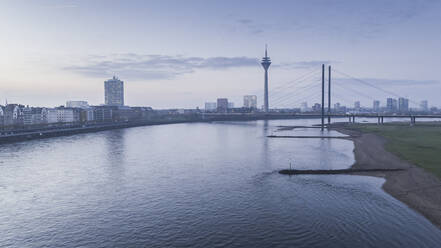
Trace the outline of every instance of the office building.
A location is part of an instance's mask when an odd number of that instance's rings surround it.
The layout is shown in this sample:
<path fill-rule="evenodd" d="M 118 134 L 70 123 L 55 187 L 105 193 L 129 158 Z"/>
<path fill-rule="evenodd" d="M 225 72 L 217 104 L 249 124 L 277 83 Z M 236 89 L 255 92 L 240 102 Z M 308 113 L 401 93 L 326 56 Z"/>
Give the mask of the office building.
<path fill-rule="evenodd" d="M 374 100 L 373 103 L 373 111 L 375 112 L 379 112 L 380 110 L 380 101 L 376 100 Z"/>
<path fill-rule="evenodd" d="M 392 98 L 387 98 L 387 103 L 386 107 L 388 112 L 396 112 L 397 110 L 397 100 Z"/>
<path fill-rule="evenodd" d="M 233 109 L 234 107 L 234 103 L 232 102 L 228 102 L 228 109 Z"/>
<path fill-rule="evenodd" d="M 307 102 L 302 102 L 300 106 L 300 111 L 303 112 L 307 112 L 308 110 L 308 106 Z"/>
<path fill-rule="evenodd" d="M 105 105 L 112 106 L 123 106 L 124 104 L 124 88 L 123 84 L 124 82 L 120 80 L 116 77 L 114 76 L 113 78 L 108 80 L 104 82 L 105 90 Z"/>
<path fill-rule="evenodd" d="M 217 101 L 217 112 L 224 113 L 228 111 L 228 99 L 226 98 L 218 98 Z"/>
<path fill-rule="evenodd" d="M 257 108 L 257 96 L 255 95 L 245 95 L 243 98 L 244 102 L 243 107 L 248 108 L 258 109 Z"/>
<path fill-rule="evenodd" d="M 420 102 L 420 111 L 424 111 L 425 112 L 429 111 L 428 102 L 427 100 L 424 100 Z"/>
<path fill-rule="evenodd" d="M 360 110 L 361 106 L 360 101 L 356 101 L 355 103 L 354 101 L 354 109 L 356 110 Z"/>
<path fill-rule="evenodd" d="M 94 121 L 99 122 L 111 122 L 113 119 L 113 117 L 115 110 L 116 107 L 108 106 L 94 106 L 93 109 L 93 115 Z"/>
<path fill-rule="evenodd" d="M 341 106 L 339 102 L 338 102 L 334 104 L 334 110 L 335 112 L 339 112 L 341 107 Z"/>
<path fill-rule="evenodd" d="M 312 106 L 312 110 L 315 112 L 321 111 L 321 104 L 317 103 L 316 103 Z"/>
<path fill-rule="evenodd" d="M 408 99 L 406 98 L 399 98 L 398 101 L 398 108 L 399 112 L 404 113 L 408 112 L 409 110 Z"/>

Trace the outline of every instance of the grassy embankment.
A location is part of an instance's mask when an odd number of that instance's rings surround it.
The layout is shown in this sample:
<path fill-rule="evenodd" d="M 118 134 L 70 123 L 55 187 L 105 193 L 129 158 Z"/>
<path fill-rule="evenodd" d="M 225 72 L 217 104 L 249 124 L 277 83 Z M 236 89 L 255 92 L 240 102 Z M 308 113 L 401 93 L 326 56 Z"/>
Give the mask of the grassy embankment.
<path fill-rule="evenodd" d="M 438 123 L 434 124 L 429 123 L 425 124 L 420 123 L 415 126 L 409 126 L 409 124 L 392 124 L 379 125 L 373 124 L 359 124 L 350 126 L 363 132 L 371 132 L 382 136 L 387 139 L 386 150 L 395 154 L 401 158 L 410 162 L 436 175 L 441 179 L 441 124 Z"/>

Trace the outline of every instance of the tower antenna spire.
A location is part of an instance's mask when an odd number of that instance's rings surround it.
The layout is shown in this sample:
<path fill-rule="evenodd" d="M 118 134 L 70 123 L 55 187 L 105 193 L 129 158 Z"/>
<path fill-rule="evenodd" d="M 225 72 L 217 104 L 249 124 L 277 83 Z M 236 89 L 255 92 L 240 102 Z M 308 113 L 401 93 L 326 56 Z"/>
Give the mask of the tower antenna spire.
<path fill-rule="evenodd" d="M 268 46 L 269 45 L 265 44 L 265 57 L 269 57 L 267 55 L 267 50 Z"/>

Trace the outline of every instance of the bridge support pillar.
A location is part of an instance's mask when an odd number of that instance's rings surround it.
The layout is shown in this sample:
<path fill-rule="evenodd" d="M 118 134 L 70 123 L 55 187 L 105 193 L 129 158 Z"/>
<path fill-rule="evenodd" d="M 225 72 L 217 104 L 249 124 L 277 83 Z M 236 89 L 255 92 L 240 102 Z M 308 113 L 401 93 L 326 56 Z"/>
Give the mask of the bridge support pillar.
<path fill-rule="evenodd" d="M 381 116 L 381 124 L 384 124 L 384 116 Z"/>
<path fill-rule="evenodd" d="M 351 116 L 349 116 L 349 118 L 348 122 L 351 123 Z"/>
<path fill-rule="evenodd" d="M 411 126 L 415 125 L 416 121 L 416 117 L 412 116 L 411 115 L 411 120 L 410 124 Z"/>
<path fill-rule="evenodd" d="M 353 120 L 352 122 L 355 123 L 355 115 L 352 116 Z"/>

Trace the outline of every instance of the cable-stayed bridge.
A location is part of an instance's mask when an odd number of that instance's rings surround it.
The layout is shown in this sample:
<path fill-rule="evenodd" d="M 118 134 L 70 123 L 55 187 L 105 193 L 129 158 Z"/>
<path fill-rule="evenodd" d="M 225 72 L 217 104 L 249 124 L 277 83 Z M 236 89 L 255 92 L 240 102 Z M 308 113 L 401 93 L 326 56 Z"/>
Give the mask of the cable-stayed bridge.
<path fill-rule="evenodd" d="M 317 67 L 310 70 L 293 80 L 277 84 L 273 87 L 269 87 L 269 93 L 265 90 L 263 94 L 257 96 L 261 99 L 267 94 L 270 94 L 264 104 L 269 104 L 271 111 L 267 112 L 250 114 L 234 113 L 223 114 L 219 113 L 206 114 L 207 116 L 223 118 L 228 118 L 227 115 L 252 119 L 262 119 L 283 118 L 284 115 L 293 118 L 298 117 L 322 118 L 322 128 L 324 128 L 326 118 L 329 125 L 331 122 L 331 118 L 346 118 L 350 122 L 356 122 L 357 117 L 370 118 L 376 118 L 379 124 L 384 123 L 384 118 L 402 118 L 409 119 L 411 124 L 415 123 L 416 119 L 429 118 L 441 118 L 441 115 L 418 113 L 420 112 L 404 111 L 394 113 L 387 111 L 368 112 L 358 111 L 340 111 L 332 107 L 332 104 L 341 102 L 350 103 L 355 103 L 361 99 L 368 100 L 372 102 L 393 97 L 405 100 L 415 105 L 419 104 L 412 99 L 408 99 L 400 94 L 364 79 L 358 78 L 350 74 L 328 66 L 322 65 L 321 67 Z M 291 113 L 281 114 L 276 110 L 298 108 L 303 102 L 309 102 L 316 103 L 314 111 L 308 111 L 300 113 Z M 267 78 L 265 78 L 265 86 L 267 83 Z M 335 73 L 338 77 L 334 77 Z"/>

